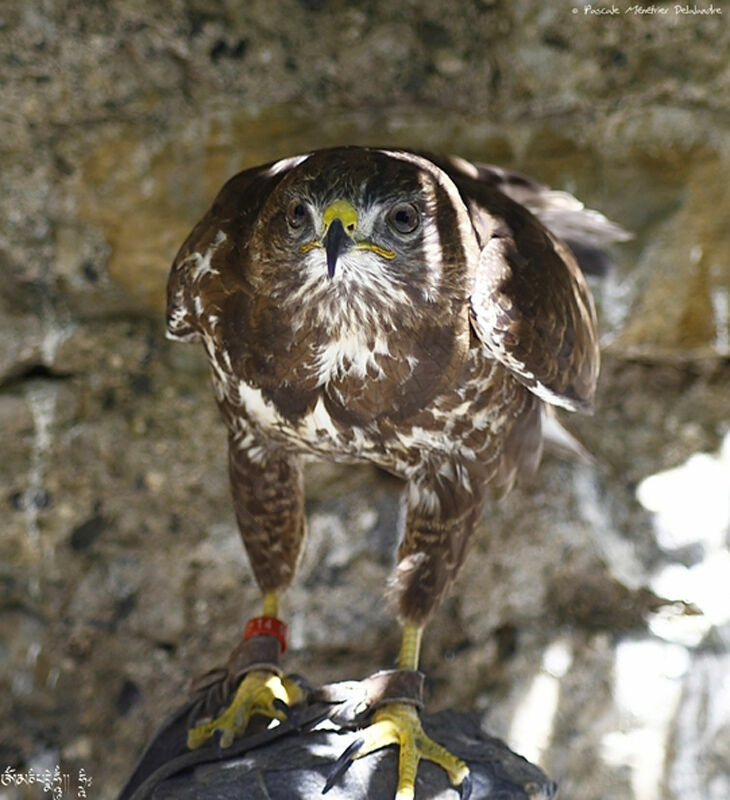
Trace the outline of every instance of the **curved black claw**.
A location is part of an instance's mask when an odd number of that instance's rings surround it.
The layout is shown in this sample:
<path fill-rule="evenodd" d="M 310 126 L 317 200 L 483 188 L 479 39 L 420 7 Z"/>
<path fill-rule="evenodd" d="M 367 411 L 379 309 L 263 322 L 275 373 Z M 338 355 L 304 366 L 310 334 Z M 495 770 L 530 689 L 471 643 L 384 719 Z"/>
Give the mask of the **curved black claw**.
<path fill-rule="evenodd" d="M 280 711 L 286 716 L 287 720 L 291 720 L 293 715 L 292 709 L 289 705 L 279 698 L 275 698 L 272 702 L 272 707 L 275 709 Z"/>
<path fill-rule="evenodd" d="M 213 733 L 211 740 L 211 745 L 215 747 L 219 758 L 222 758 L 224 755 L 224 749 L 222 745 L 223 731 L 218 730 Z"/>
<path fill-rule="evenodd" d="M 321 794 L 326 794 L 346 771 L 354 760 L 355 756 L 364 744 L 364 739 L 360 737 L 356 739 L 346 748 L 333 765 L 328 775 L 323 789 Z"/>
<path fill-rule="evenodd" d="M 204 700 L 201 698 L 191 704 L 190 710 L 186 719 L 186 729 L 193 728 L 197 721 L 204 703 Z"/>
<path fill-rule="evenodd" d="M 464 778 L 459 786 L 459 791 L 461 800 L 467 800 L 471 797 L 473 786 L 472 782 L 471 775 L 467 774 Z"/>
<path fill-rule="evenodd" d="M 286 719 L 293 727 L 297 731 L 301 732 L 307 724 L 306 715 L 303 715 L 303 710 L 298 706 L 291 706 L 277 697 L 272 703 L 273 708 L 285 715 Z"/>

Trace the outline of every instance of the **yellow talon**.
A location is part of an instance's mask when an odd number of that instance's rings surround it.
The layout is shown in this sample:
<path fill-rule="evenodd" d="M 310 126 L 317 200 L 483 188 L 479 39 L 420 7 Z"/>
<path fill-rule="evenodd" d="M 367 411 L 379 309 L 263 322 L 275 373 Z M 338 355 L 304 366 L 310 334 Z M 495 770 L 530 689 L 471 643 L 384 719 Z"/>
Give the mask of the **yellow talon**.
<path fill-rule="evenodd" d="M 287 718 L 284 711 L 276 705 L 277 700 L 291 707 L 304 699 L 303 692 L 296 683 L 267 670 L 253 670 L 247 674 L 239 686 L 231 703 L 216 719 L 196 725 L 188 731 L 187 745 L 190 750 L 200 747 L 212 737 L 216 731 L 221 731 L 220 746 L 227 747 L 231 745 L 235 737 L 242 734 L 246 729 L 252 716 L 256 714 L 282 721 Z"/>
<path fill-rule="evenodd" d="M 393 702 L 384 705 L 375 711 L 371 725 L 362 732 L 363 741 L 359 749 L 350 758 L 359 758 L 388 745 L 395 744 L 399 746 L 398 784 L 395 800 L 414 800 L 415 784 L 419 762 L 424 759 L 434 762 L 446 771 L 452 784 L 466 791 L 463 796 L 468 796 L 470 790 L 468 781 L 469 769 L 464 762 L 429 737 L 423 730 L 416 706 L 406 703 Z M 415 670 L 418 666 L 423 627 L 416 624 L 405 624 L 403 631 L 402 642 L 398 660 L 398 669 Z"/>
<path fill-rule="evenodd" d="M 415 783 L 419 762 L 424 759 L 431 761 L 442 767 L 447 773 L 453 786 L 460 786 L 469 774 L 469 768 L 464 762 L 426 735 L 422 727 L 417 710 L 414 706 L 404 703 L 391 703 L 383 706 L 375 712 L 371 725 L 363 731 L 363 743 L 353 758 L 359 758 L 390 744 L 396 744 L 400 746 L 397 789 L 395 800 L 413 800 L 415 792 Z"/>

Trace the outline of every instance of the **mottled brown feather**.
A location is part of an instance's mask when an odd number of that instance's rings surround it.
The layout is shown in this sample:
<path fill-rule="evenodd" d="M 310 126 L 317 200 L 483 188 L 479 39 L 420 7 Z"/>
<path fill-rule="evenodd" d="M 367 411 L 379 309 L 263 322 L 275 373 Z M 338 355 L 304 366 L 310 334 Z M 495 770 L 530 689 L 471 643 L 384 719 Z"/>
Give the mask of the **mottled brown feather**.
<path fill-rule="evenodd" d="M 524 365 L 520 370 L 513 369 L 507 359 L 504 364 L 531 390 L 539 382 L 573 410 L 591 412 L 597 381 L 600 361 L 593 302 L 581 271 L 571 251 L 545 228 L 533 214 L 501 191 L 504 175 L 483 169 L 479 178 L 468 177 L 446 161 L 440 164 L 450 175 L 464 198 L 481 245 L 481 253 L 474 296 L 478 298 L 472 317 L 478 335 L 498 359 L 503 347 L 507 356 Z M 484 305 L 491 307 L 489 321 L 482 312 Z"/>
<path fill-rule="evenodd" d="M 248 170 L 230 179 L 175 258 L 168 286 L 168 331 L 174 339 L 202 338 L 210 361 L 217 400 L 230 432 L 230 475 L 236 515 L 256 578 L 265 591 L 286 588 L 294 574 L 304 535 L 303 492 L 299 456 L 372 462 L 407 481 L 405 530 L 393 587 L 399 614 L 402 620 L 425 622 L 439 604 L 461 565 L 490 480 L 508 489 L 518 476 L 535 470 L 542 446 L 541 415 L 544 401 L 583 411 L 590 410 L 598 372 L 596 321 L 591 298 L 573 253 L 538 219 L 542 215 L 573 233 L 581 231 L 581 210 L 530 179 L 487 166 L 399 150 L 336 148 Z M 329 279 L 322 263 L 322 279 L 305 284 L 305 255 L 285 216 L 292 198 L 302 198 L 320 213 L 332 201 L 345 198 L 386 238 L 390 235 L 376 220 L 403 197 L 418 204 L 423 224 L 413 237 L 388 241 L 394 257 L 376 261 L 378 278 L 355 272 L 352 261 Z M 586 247 L 593 248 L 605 232 L 594 212 L 587 212 Z M 572 216 L 562 217 L 557 196 Z"/>

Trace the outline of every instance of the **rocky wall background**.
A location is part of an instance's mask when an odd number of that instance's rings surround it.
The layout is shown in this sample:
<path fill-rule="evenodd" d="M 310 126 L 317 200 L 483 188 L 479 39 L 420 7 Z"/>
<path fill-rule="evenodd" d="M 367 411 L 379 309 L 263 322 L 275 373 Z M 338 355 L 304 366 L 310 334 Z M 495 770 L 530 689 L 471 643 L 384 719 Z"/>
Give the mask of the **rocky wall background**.
<path fill-rule="evenodd" d="M 443 150 L 520 169 L 595 206 L 637 234 L 616 250 L 617 268 L 595 285 L 606 349 L 596 416 L 564 420 L 597 457 L 591 468 L 548 455 L 536 481 L 491 506 L 459 584 L 427 633 L 422 664 L 428 675 L 429 708 L 482 709 L 486 727 L 559 779 L 565 800 L 719 800 L 730 795 L 730 350 L 728 314 L 730 278 L 729 6 L 585 6 L 568 2 L 283 0 L 279 3 L 189 0 L 97 2 L 11 0 L 0 5 L 0 510 L 0 776 L 61 767 L 76 797 L 80 769 L 93 778 L 88 797 L 112 798 L 146 739 L 182 697 L 189 678 L 224 658 L 258 601 L 228 504 L 224 442 L 199 349 L 164 340 L 162 303 L 166 272 L 177 247 L 227 177 L 243 166 L 334 143 L 391 143 Z M 316 465 L 307 472 L 310 539 L 298 582 L 285 601 L 293 641 L 288 665 L 316 681 L 362 676 L 394 660 L 400 638 L 381 597 L 397 538 L 398 485 L 369 469 Z M 7 779 L 0 786 L 2 800 L 47 795 Z"/>

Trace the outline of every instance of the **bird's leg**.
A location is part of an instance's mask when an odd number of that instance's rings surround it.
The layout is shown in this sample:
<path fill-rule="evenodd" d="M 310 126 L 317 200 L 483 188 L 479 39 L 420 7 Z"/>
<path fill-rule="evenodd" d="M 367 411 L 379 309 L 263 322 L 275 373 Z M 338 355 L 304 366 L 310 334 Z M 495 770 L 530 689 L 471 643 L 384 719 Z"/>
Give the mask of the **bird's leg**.
<path fill-rule="evenodd" d="M 278 614 L 279 602 L 278 594 L 272 591 L 264 594 L 262 612 L 263 617 L 270 617 L 277 618 Z"/>
<path fill-rule="evenodd" d="M 187 742 L 189 749 L 195 749 L 205 743 L 220 731 L 219 743 L 221 747 L 228 747 L 236 737 L 244 733 L 254 715 L 282 721 L 287 718 L 290 708 L 304 699 L 304 693 L 297 683 L 283 675 L 278 668 L 279 655 L 284 652 L 286 644 L 286 626 L 278 618 L 278 595 L 274 592 L 267 592 L 264 596 L 262 615 L 249 620 L 244 633 L 244 642 L 232 653 L 227 666 L 228 680 L 234 684 L 240 680 L 232 700 L 222 713 L 214 718 L 199 723 L 189 730 Z"/>
<path fill-rule="evenodd" d="M 398 668 L 402 670 L 417 670 L 420 658 L 420 653 L 421 643 L 424 626 L 413 624 L 406 624 L 403 629 L 401 644 L 398 660 Z"/>
<path fill-rule="evenodd" d="M 413 800 L 415 793 L 415 784 L 419 762 L 424 759 L 436 763 L 446 771 L 452 784 L 460 789 L 462 798 L 467 798 L 470 792 L 469 770 L 466 764 L 428 736 L 423 730 L 419 716 L 420 698 L 400 698 L 390 702 L 386 701 L 374 712 L 371 724 L 363 730 L 360 738 L 356 741 L 357 747 L 350 752 L 346 751 L 334 767 L 324 791 L 329 789 L 351 762 L 383 747 L 394 744 L 399 746 L 398 780 L 395 800 Z M 424 626 L 419 624 L 405 624 L 403 632 L 398 664 L 398 670 L 413 671 L 418 669 L 421 640 Z"/>
<path fill-rule="evenodd" d="M 253 715 L 282 721 L 287 718 L 290 708 L 304 699 L 304 693 L 298 684 L 283 675 L 279 667 L 280 659 L 286 648 L 286 625 L 278 617 L 280 595 L 293 577 L 304 537 L 303 499 L 300 472 L 296 459 L 278 451 L 259 448 L 255 459 L 231 437 L 229 451 L 229 465 L 232 491 L 238 524 L 257 580 L 263 591 L 262 616 L 250 618 L 246 625 L 241 643 L 235 648 L 223 670 L 217 670 L 199 680 L 199 687 L 206 692 L 207 717 L 188 731 L 188 748 L 199 747 L 219 732 L 221 746 L 225 747 L 246 730 Z M 233 693 L 233 700 L 221 711 Z"/>
<path fill-rule="evenodd" d="M 410 484 L 406 494 L 408 506 L 403 540 L 399 548 L 394 590 L 403 631 L 398 667 L 402 677 L 414 676 L 418 669 L 422 634 L 428 620 L 440 603 L 463 562 L 468 541 L 481 507 L 481 496 L 465 492 L 466 480 L 459 486 L 448 485 L 436 479 L 430 483 Z M 375 707 L 370 726 L 363 730 L 360 738 L 341 757 L 335 765 L 325 788 L 332 785 L 353 760 L 390 744 L 400 746 L 396 800 L 414 799 L 416 778 L 419 762 L 424 759 L 436 763 L 446 771 L 452 784 L 458 787 L 463 799 L 472 792 L 468 766 L 429 737 L 423 730 L 419 716 L 421 704 L 420 681 L 398 680 L 381 692 L 371 707 Z M 457 468 L 443 471 L 456 477 L 462 474 Z"/>

